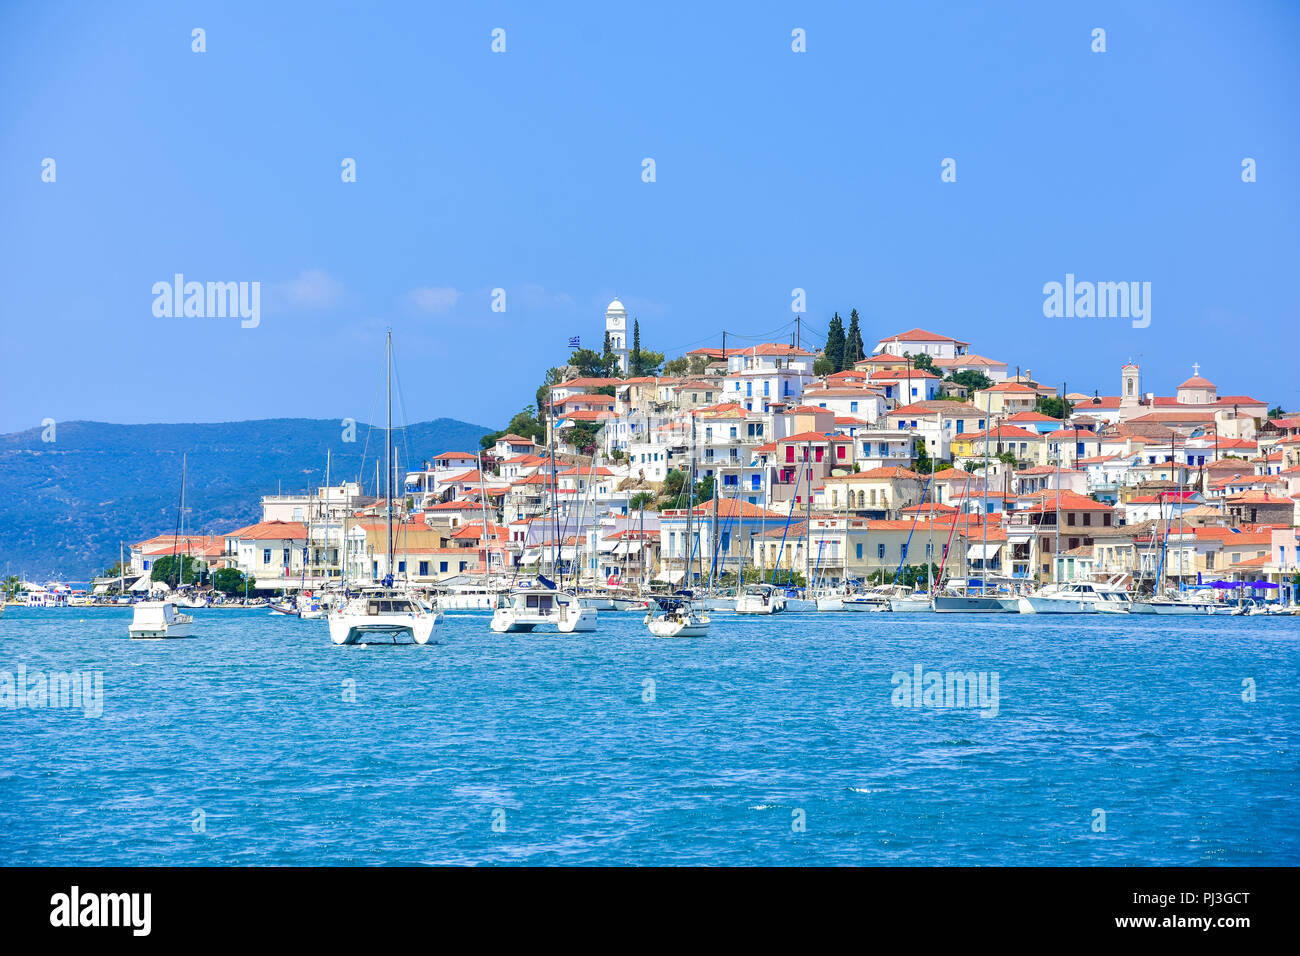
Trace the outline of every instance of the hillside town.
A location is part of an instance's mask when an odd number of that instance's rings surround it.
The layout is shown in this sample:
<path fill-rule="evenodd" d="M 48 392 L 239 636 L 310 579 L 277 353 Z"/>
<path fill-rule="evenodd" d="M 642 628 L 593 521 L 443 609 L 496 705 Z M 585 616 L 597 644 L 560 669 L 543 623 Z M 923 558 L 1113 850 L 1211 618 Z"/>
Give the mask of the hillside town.
<path fill-rule="evenodd" d="M 554 371 L 536 406 L 515 418 L 532 432 L 487 435 L 482 448 L 429 449 L 429 458 L 402 467 L 393 526 L 394 567 L 387 567 L 383 483 L 336 482 L 309 493 L 266 495 L 258 523 L 213 534 L 163 534 L 131 544 L 116 578 L 99 579 L 98 589 L 149 591 L 159 559 L 182 555 L 197 578 L 289 592 L 373 583 L 390 575 L 415 587 L 470 590 L 539 573 L 570 577 L 581 587 L 669 588 L 761 580 L 801 587 L 898 580 L 901 575 L 1025 582 L 1109 581 L 1137 592 L 1160 578 L 1178 590 L 1214 582 L 1272 584 L 1272 598 L 1290 599 L 1300 560 L 1300 420 L 1230 384 L 1222 389 L 1196 366 L 1181 383 L 1150 383 L 1133 362 L 1117 367 L 1112 390 L 1067 391 L 951 335 L 914 328 L 892 332 L 864 350 L 856 310 L 847 337 L 837 314 L 819 351 L 797 340 L 697 349 L 647 374 L 638 323 L 630 341 L 627 311 L 617 299 L 606 309 L 602 375 L 574 366 Z"/>

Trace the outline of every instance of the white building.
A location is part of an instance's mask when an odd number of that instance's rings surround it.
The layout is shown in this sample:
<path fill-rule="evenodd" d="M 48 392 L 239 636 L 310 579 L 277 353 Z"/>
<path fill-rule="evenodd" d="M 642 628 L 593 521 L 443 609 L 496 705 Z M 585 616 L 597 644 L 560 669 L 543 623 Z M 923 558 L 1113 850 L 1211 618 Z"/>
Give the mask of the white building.
<path fill-rule="evenodd" d="M 619 370 L 623 374 L 627 374 L 629 351 L 627 321 L 627 313 L 622 303 L 616 298 L 608 305 L 605 317 L 605 332 L 609 336 L 611 352 L 617 357 Z"/>

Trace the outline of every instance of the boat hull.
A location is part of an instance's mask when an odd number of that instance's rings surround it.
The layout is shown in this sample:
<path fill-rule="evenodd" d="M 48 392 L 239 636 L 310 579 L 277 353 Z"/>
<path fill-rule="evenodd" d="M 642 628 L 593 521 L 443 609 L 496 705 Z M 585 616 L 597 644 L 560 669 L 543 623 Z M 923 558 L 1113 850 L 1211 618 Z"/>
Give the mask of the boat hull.
<path fill-rule="evenodd" d="M 891 599 L 889 603 L 889 610 L 893 613 L 932 613 L 934 609 L 928 596 L 924 598 L 911 597 Z"/>
<path fill-rule="evenodd" d="M 338 614 L 330 617 L 328 621 L 331 640 L 334 645 L 344 646 L 365 643 L 370 639 L 383 637 L 392 638 L 405 637 L 415 644 L 424 645 L 430 642 L 436 627 L 436 621 L 432 615 L 421 615 L 413 617 L 402 615 L 380 615 L 364 617 Z"/>
<path fill-rule="evenodd" d="M 1019 609 L 1017 599 L 1003 599 L 991 596 L 949 595 L 951 596 L 936 596 L 933 600 L 934 613 L 1016 613 Z M 1007 607 L 1006 600 L 1016 602 L 1016 607 Z"/>

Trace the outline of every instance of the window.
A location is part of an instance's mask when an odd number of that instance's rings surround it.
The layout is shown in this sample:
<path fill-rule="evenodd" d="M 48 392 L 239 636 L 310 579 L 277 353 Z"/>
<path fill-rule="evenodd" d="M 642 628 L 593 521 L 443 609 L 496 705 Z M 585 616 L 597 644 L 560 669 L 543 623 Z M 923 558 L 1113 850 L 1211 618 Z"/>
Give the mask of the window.
<path fill-rule="evenodd" d="M 795 447 L 792 445 L 786 445 L 786 463 L 792 463 L 795 461 Z"/>
<path fill-rule="evenodd" d="M 843 443 L 836 446 L 836 458 L 843 461 L 846 457 L 846 447 Z"/>
<path fill-rule="evenodd" d="M 283 564 L 287 567 L 290 563 L 290 548 L 283 548 Z"/>
<path fill-rule="evenodd" d="M 406 569 L 406 562 L 403 560 L 398 562 L 398 573 L 405 573 Z"/>
<path fill-rule="evenodd" d="M 263 549 L 263 555 L 262 564 L 271 564 L 271 549 Z"/>
<path fill-rule="evenodd" d="M 850 413 L 857 413 L 859 409 L 859 403 L 856 401 L 850 401 Z"/>
<path fill-rule="evenodd" d="M 883 560 L 885 558 L 886 550 L 886 545 L 883 543 L 879 543 L 877 547 L 878 558 Z"/>
<path fill-rule="evenodd" d="M 439 573 L 446 573 L 448 569 L 448 563 L 445 561 L 441 561 L 439 564 Z"/>
<path fill-rule="evenodd" d="M 861 560 L 863 556 L 863 545 L 859 542 L 856 546 L 856 556 L 857 560 Z"/>

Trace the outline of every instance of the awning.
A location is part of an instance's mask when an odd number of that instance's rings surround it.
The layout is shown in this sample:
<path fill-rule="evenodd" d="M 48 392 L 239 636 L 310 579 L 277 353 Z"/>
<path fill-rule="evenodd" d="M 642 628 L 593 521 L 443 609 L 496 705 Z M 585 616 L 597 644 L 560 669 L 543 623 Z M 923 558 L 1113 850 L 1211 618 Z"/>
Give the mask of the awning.
<path fill-rule="evenodd" d="M 685 570 L 664 570 L 655 576 L 654 580 L 674 584 L 682 580 L 685 575 Z"/>
<path fill-rule="evenodd" d="M 977 543 L 969 546 L 967 553 L 968 559 L 989 560 L 997 556 L 1002 546 L 1002 543 Z"/>
<path fill-rule="evenodd" d="M 536 552 L 525 552 L 522 557 L 521 564 L 526 565 L 536 564 L 540 562 L 540 554 Z"/>
<path fill-rule="evenodd" d="M 129 590 L 137 592 L 144 592 L 149 590 L 151 585 L 151 579 L 150 575 L 143 575 L 136 580 L 135 583 L 130 586 Z"/>

